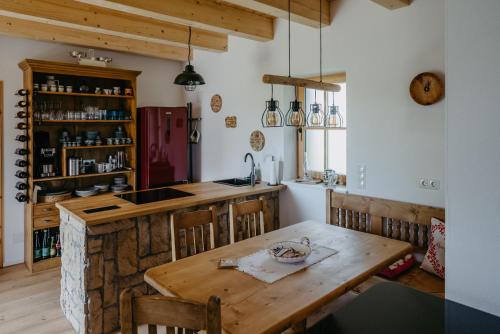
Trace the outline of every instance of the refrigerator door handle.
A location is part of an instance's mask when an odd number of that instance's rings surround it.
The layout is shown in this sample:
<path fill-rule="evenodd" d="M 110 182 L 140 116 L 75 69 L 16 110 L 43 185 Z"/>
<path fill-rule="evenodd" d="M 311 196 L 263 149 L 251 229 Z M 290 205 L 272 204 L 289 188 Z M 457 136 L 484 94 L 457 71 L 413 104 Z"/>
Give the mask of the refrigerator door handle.
<path fill-rule="evenodd" d="M 170 112 L 166 112 L 166 123 L 167 121 L 166 127 L 165 140 L 167 144 L 170 143 L 172 128 L 172 113 Z"/>

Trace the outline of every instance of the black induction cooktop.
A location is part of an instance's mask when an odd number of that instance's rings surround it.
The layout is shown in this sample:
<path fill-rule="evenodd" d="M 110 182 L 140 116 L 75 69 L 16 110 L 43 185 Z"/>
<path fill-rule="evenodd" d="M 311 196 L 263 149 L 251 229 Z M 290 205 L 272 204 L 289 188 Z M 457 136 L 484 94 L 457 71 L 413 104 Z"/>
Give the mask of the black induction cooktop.
<path fill-rule="evenodd" d="M 160 189 L 156 189 L 136 192 L 117 195 L 114 195 L 135 204 L 142 204 L 160 201 L 173 199 L 185 197 L 194 196 L 194 194 L 170 188 L 164 188 Z"/>

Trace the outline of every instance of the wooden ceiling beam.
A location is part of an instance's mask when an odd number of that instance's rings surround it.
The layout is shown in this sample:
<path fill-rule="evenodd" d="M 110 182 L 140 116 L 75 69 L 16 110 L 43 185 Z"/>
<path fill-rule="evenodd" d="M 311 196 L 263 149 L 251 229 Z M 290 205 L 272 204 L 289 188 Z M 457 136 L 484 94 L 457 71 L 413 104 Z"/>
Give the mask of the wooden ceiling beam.
<path fill-rule="evenodd" d="M 188 52 L 187 48 L 155 43 L 99 33 L 49 24 L 17 18 L 0 15 L 0 34 L 24 38 L 67 44 L 111 50 L 143 55 L 166 59 L 181 61 L 185 61 L 188 56 Z"/>
<path fill-rule="evenodd" d="M 122 37 L 131 37 L 137 39 L 141 39 L 157 43 L 181 46 L 186 46 L 188 38 L 188 26 L 176 24 L 167 22 L 87 4 L 72 0 L 0 0 L 0 10 L 8 11 L 14 13 L 66 23 L 70 25 L 76 25 L 88 27 L 92 31 L 118 35 Z M 204 30 L 193 28 L 192 43 L 193 47 L 207 50 L 223 52 L 227 51 L 228 43 L 227 34 Z"/>
<path fill-rule="evenodd" d="M 392 10 L 404 7 L 411 5 L 412 0 L 370 0 L 388 9 Z"/>
<path fill-rule="evenodd" d="M 320 20 L 320 1 L 322 2 L 322 22 L 324 26 L 331 24 L 331 1 L 329 0 L 291 0 L 290 6 L 291 12 L 291 21 L 318 28 Z M 288 19 L 288 0 L 223 0 L 226 2 L 251 9 L 263 13 L 284 19 Z"/>
<path fill-rule="evenodd" d="M 272 40 L 274 36 L 274 17 L 263 14 L 218 0 L 78 0 L 82 2 L 95 5 L 153 18 L 161 20 L 219 32 L 231 34 L 256 40 L 265 41 Z"/>

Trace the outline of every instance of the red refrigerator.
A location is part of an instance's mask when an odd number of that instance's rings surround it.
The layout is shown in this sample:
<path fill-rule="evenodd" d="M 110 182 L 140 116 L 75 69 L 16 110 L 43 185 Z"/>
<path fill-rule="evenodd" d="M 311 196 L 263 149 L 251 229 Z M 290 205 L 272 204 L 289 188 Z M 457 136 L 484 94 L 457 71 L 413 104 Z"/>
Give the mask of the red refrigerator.
<path fill-rule="evenodd" d="M 138 109 L 138 121 L 139 141 L 138 145 L 139 169 L 139 185 L 140 189 L 146 189 L 170 185 L 177 183 L 188 181 L 188 111 L 187 107 L 143 107 Z"/>

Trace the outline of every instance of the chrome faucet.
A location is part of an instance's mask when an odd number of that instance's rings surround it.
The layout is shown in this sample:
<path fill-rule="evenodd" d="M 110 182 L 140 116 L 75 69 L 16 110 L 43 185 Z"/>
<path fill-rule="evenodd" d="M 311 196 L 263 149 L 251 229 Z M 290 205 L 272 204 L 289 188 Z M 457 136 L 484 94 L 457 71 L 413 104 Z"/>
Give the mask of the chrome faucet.
<path fill-rule="evenodd" d="M 256 179 L 255 166 L 253 155 L 250 153 L 246 153 L 244 160 L 245 164 L 247 162 L 247 158 L 250 157 L 251 159 L 251 172 L 249 178 L 250 178 L 251 186 L 254 187 L 256 183 Z"/>

